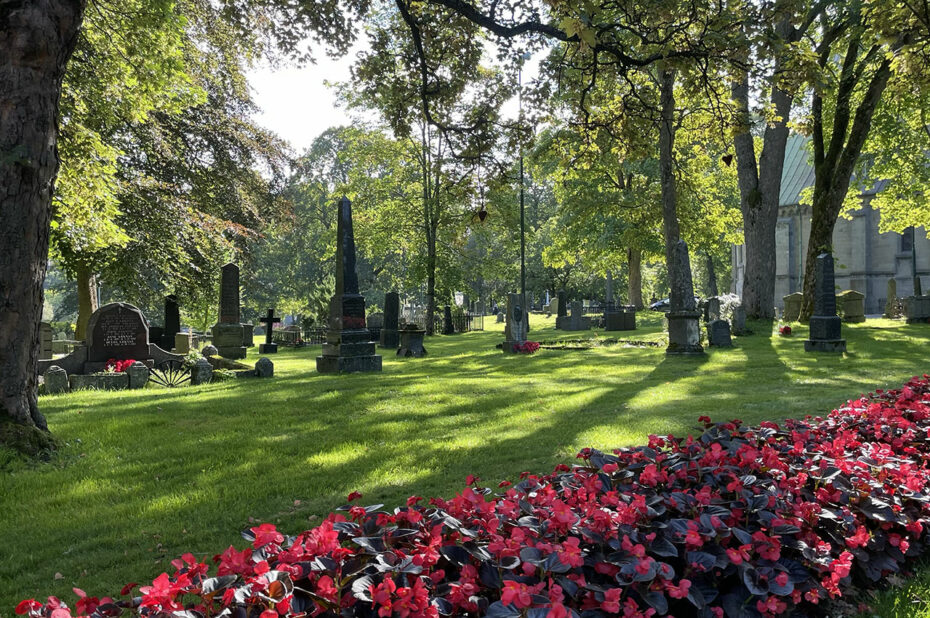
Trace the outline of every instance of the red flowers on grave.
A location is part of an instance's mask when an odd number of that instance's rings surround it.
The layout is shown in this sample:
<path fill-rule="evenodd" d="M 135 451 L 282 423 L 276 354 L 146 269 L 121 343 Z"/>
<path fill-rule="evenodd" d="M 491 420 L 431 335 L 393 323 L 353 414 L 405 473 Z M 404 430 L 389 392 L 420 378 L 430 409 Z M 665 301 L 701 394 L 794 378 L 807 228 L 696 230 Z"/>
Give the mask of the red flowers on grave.
<path fill-rule="evenodd" d="M 114 373 L 112 372 L 121 373 L 127 371 L 132 365 L 132 364 L 136 362 L 135 359 L 119 360 L 111 358 L 105 362 L 104 370 L 107 372 Z"/>
<path fill-rule="evenodd" d="M 522 343 L 518 343 L 514 344 L 513 349 L 515 352 L 525 354 L 532 354 L 539 350 L 540 346 L 539 342 L 526 341 Z"/>
<path fill-rule="evenodd" d="M 783 336 L 787 337 L 792 335 L 792 330 L 790 326 L 786 325 L 780 327 L 778 331 L 781 336 Z"/>
<path fill-rule="evenodd" d="M 350 502 L 314 528 L 289 537 L 266 522 L 243 532 L 251 546 L 214 555 L 212 567 L 187 553 L 132 599 L 134 584 L 122 589 L 123 600 L 95 599 L 78 590 L 73 610 L 53 596 L 44 603 L 29 598 L 16 606 L 16 613 L 33 618 L 144 616 L 188 610 L 211 616 L 225 612 L 266 618 L 369 617 L 434 618 L 469 614 L 512 618 L 531 613 L 550 618 L 567 618 L 589 612 L 638 617 L 739 615 L 744 610 L 763 617 L 825 613 L 815 606 L 840 598 L 854 603 L 868 585 L 906 567 L 908 561 L 930 553 L 926 531 L 930 516 L 930 379 L 911 379 L 902 390 L 877 392 L 853 401 L 826 416 L 746 427 L 738 420 L 718 424 L 701 418 L 702 434 L 685 438 L 650 436 L 649 445 L 612 451 L 581 450 L 578 466 L 559 465 L 551 475 L 526 474 L 493 490 L 471 474 L 466 488 L 450 499 L 412 497 L 400 507 L 358 506 L 358 492 L 349 495 Z"/>

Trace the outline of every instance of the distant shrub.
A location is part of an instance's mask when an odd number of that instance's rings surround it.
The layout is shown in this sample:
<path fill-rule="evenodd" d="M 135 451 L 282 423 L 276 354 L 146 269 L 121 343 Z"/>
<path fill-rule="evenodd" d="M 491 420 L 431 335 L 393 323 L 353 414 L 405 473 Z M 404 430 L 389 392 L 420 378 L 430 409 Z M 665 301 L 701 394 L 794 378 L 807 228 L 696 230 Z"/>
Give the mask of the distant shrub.
<path fill-rule="evenodd" d="M 521 475 L 519 483 L 501 482 L 496 493 L 469 476 L 466 488 L 452 499 L 409 497 L 405 506 L 388 511 L 379 506 L 343 506 L 315 528 L 290 537 L 265 523 L 242 533 L 251 545 L 241 550 L 231 547 L 213 557 L 215 569 L 189 553 L 173 563 L 174 573 L 163 573 L 132 597 L 133 583 L 121 590 L 125 600 L 90 597 L 79 590 L 74 612 L 57 599 L 22 601 L 15 612 L 37 618 L 67 618 L 73 614 L 114 617 L 128 610 L 139 616 L 344 617 L 424 617 L 482 615 L 498 618 L 549 618 L 623 616 L 765 617 L 783 615 L 825 615 L 827 603 L 836 603 L 900 570 L 905 561 L 925 553 L 930 510 L 930 386 L 927 377 L 911 379 L 902 389 L 863 396 L 826 416 L 746 427 L 738 420 L 718 424 L 703 416 L 700 435 L 683 438 L 650 436 L 648 445 L 606 453 L 584 448 L 575 467 L 561 464 L 549 476 Z M 349 503 L 362 497 L 353 491 Z"/>

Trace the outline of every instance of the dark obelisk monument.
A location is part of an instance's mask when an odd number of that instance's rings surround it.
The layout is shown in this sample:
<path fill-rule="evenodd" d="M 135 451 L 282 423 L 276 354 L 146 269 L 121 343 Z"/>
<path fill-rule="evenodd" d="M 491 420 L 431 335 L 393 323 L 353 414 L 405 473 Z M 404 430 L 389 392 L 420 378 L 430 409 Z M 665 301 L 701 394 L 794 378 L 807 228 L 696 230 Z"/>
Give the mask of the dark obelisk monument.
<path fill-rule="evenodd" d="M 384 313 L 384 323 L 380 333 L 380 347 L 396 350 L 399 346 L 399 294 L 396 292 L 389 292 L 385 294 Z"/>
<path fill-rule="evenodd" d="M 212 327 L 212 343 L 217 349 L 220 356 L 232 359 L 240 359 L 246 357 L 246 348 L 244 342 L 244 330 L 240 320 L 239 267 L 233 263 L 228 263 L 222 267 L 221 273 L 219 322 Z"/>
<path fill-rule="evenodd" d="M 350 200 L 343 196 L 338 206 L 336 265 L 336 282 L 335 295 L 331 298 L 327 337 L 321 356 L 317 357 L 317 370 L 322 373 L 377 371 L 382 370 L 382 357 L 375 354 L 375 344 L 366 325 L 365 299 L 359 293 L 358 280 L 356 270 L 356 259 Z"/>
<path fill-rule="evenodd" d="M 809 331 L 809 339 L 805 341 L 805 351 L 838 352 L 846 352 L 846 341 L 842 337 L 842 323 L 837 314 L 836 302 L 834 261 L 831 253 L 822 253 L 816 258 L 815 271 L 815 287 L 814 310 L 810 318 Z"/>

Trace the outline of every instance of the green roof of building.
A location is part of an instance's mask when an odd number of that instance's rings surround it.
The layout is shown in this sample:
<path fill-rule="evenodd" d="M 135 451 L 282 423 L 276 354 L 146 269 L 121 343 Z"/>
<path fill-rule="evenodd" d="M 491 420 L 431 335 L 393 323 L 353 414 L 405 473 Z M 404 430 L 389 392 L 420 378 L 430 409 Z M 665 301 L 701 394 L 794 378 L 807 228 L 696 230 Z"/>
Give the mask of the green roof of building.
<path fill-rule="evenodd" d="M 779 200 L 779 206 L 797 205 L 800 201 L 800 193 L 806 188 L 813 185 L 815 180 L 815 174 L 811 163 L 810 138 L 796 134 L 791 134 L 787 141 Z M 861 195 L 873 195 L 884 188 L 887 183 L 887 180 L 880 180 L 861 192 Z M 856 189 L 854 176 L 850 186 L 851 191 Z"/>

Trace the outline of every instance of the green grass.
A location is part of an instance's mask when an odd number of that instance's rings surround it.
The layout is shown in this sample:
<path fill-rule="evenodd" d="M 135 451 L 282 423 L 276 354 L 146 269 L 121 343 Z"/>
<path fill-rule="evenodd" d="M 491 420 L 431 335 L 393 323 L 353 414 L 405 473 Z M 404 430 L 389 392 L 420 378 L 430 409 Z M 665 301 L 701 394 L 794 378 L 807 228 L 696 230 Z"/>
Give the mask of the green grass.
<path fill-rule="evenodd" d="M 0 616 L 11 617 L 11 607 L 21 598 L 54 594 L 73 600 L 72 585 L 94 594 L 114 594 L 125 582 L 151 580 L 184 551 L 211 556 L 231 544 L 244 545 L 238 532 L 256 521 L 270 521 L 293 533 L 311 526 L 355 489 L 365 493 L 364 502 L 400 505 L 409 494 L 451 496 L 471 473 L 495 483 L 526 470 L 546 472 L 587 445 L 604 449 L 643 442 L 648 434 L 688 433 L 703 413 L 716 419 L 741 418 L 749 423 L 827 412 L 849 398 L 876 388 L 899 386 L 907 377 L 927 371 L 926 345 L 930 327 L 875 319 L 845 329 L 850 352 L 842 357 L 804 353 L 805 327 L 787 339 L 764 332 L 736 339 L 735 349 L 710 351 L 704 358 L 666 358 L 662 349 L 608 346 L 582 351 L 542 351 L 532 356 L 505 356 L 496 348 L 503 326 L 487 320 L 488 331 L 427 339 L 428 358 L 399 360 L 386 354 L 383 373 L 337 376 L 316 374 L 314 360 L 320 347 L 283 351 L 275 357 L 274 380 L 243 380 L 181 389 L 78 393 L 40 398 L 40 405 L 63 448 L 51 461 L 0 473 Z M 608 334 L 638 339 L 661 338 L 659 315 L 640 314 L 640 331 Z M 566 334 L 552 330 L 553 321 L 533 315 L 533 340 L 564 339 Z M 909 596 L 884 599 L 909 605 Z"/>

